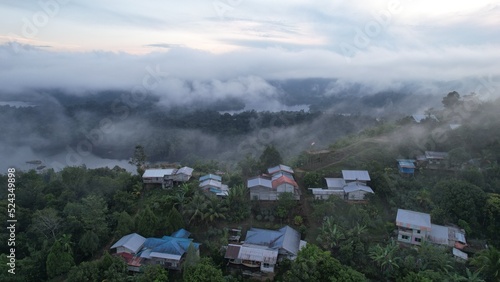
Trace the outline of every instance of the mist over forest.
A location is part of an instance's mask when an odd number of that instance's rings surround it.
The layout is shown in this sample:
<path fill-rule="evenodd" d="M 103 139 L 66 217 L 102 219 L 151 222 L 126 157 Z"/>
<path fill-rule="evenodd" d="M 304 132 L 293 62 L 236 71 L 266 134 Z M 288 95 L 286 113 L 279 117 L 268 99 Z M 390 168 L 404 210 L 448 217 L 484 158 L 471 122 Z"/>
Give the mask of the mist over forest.
<path fill-rule="evenodd" d="M 395 120 L 411 115 L 442 107 L 441 98 L 452 89 L 470 90 L 478 87 L 478 80 L 468 80 L 423 84 L 405 83 L 382 90 L 360 83 L 347 83 L 337 79 L 312 78 L 308 79 L 266 80 L 254 76 L 225 81 L 212 80 L 203 82 L 182 80 L 161 82 L 169 90 L 148 92 L 112 90 L 104 91 L 96 90 L 76 93 L 62 89 L 30 90 L 14 94 L 5 91 L 0 96 L 6 105 L 0 106 L 0 130 L 4 133 L 0 138 L 3 168 L 14 165 L 24 169 L 35 168 L 25 162 L 32 160 L 42 160 L 44 166 L 60 169 L 65 166 L 86 165 L 93 167 L 118 165 L 133 170 L 127 161 L 131 156 L 135 145 L 143 145 L 150 162 L 160 161 L 192 165 L 196 162 L 214 160 L 230 166 L 247 155 L 258 156 L 267 144 L 274 144 L 288 161 L 304 150 L 326 147 L 339 138 L 375 125 L 380 121 Z M 29 102 L 28 106 L 13 106 L 7 101 L 20 101 Z M 183 91 L 184 95 L 170 93 Z"/>

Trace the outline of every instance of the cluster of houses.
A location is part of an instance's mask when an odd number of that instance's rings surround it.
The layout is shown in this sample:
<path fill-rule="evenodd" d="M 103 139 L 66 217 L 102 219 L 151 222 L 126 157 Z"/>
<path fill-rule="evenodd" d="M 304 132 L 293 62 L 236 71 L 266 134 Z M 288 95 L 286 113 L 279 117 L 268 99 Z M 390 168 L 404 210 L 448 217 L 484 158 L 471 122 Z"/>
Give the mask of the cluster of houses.
<path fill-rule="evenodd" d="M 305 246 L 308 242 L 302 240 L 299 232 L 289 226 L 285 226 L 278 230 L 273 230 L 254 228 L 247 231 L 245 240 L 240 242 L 240 236 L 237 236 L 236 242 L 228 244 L 225 248 L 225 257 L 231 265 L 242 265 L 251 269 L 255 269 L 265 273 L 273 273 L 276 265 L 284 259 L 294 260 L 297 256 L 299 250 Z M 196 256 L 199 256 L 199 251 L 200 243 L 193 242 L 189 237 L 191 233 L 184 229 L 180 229 L 169 236 L 164 236 L 161 238 L 146 238 L 136 233 L 129 234 L 124 236 L 111 246 L 111 250 L 116 250 L 115 255 L 122 257 L 127 264 L 129 271 L 136 272 L 141 272 L 144 266 L 151 265 L 160 265 L 167 269 L 177 270 L 181 270 L 190 246 L 194 248 Z"/>
<path fill-rule="evenodd" d="M 161 238 L 146 238 L 136 233 L 129 234 L 124 236 L 111 246 L 111 250 L 116 249 L 116 255 L 120 256 L 126 261 L 129 271 L 140 272 L 142 267 L 146 265 L 161 265 L 168 269 L 180 270 L 187 253 L 189 246 L 192 245 L 196 251 L 196 255 L 199 255 L 199 248 L 200 244 L 195 242 L 189 238 L 190 233 L 184 229 L 180 229 L 169 236 L 164 236 Z"/>
<path fill-rule="evenodd" d="M 362 201 L 366 200 L 366 195 L 375 193 L 367 184 L 371 180 L 368 171 L 364 170 L 342 170 L 342 178 L 325 178 L 326 184 L 326 188 L 309 188 L 314 196 L 314 198 L 322 200 L 327 199 L 331 196 L 336 196 L 348 201 Z"/>
<path fill-rule="evenodd" d="M 189 181 L 192 176 L 193 172 L 193 168 L 187 167 L 186 166 L 181 168 L 153 169 L 146 169 L 143 175 L 142 174 L 143 183 L 147 185 L 151 185 L 155 186 L 160 185 L 163 189 L 172 187 L 176 184 L 183 183 Z"/>
<path fill-rule="evenodd" d="M 274 201 L 278 199 L 280 194 L 285 193 L 292 193 L 295 200 L 300 200 L 300 190 L 298 185 L 294 178 L 294 170 L 288 166 L 280 164 L 274 167 L 269 168 L 266 174 L 254 177 L 247 180 L 247 187 L 250 192 L 250 200 L 269 201 Z"/>
<path fill-rule="evenodd" d="M 248 230 L 244 241 L 232 244 L 228 244 L 225 253 L 225 258 L 228 259 L 230 264 L 235 265 L 242 265 L 251 268 L 258 269 L 262 272 L 267 273 L 273 273 L 276 265 L 284 259 L 294 260 L 297 256 L 299 250 L 305 246 L 307 242 L 302 240 L 299 232 L 289 226 L 285 226 L 278 230 L 273 230 L 254 228 Z"/>
<path fill-rule="evenodd" d="M 445 226 L 434 224 L 432 224 L 430 214 L 402 209 L 398 209 L 396 220 L 396 225 L 398 229 L 398 241 L 404 243 L 415 245 L 420 245 L 425 241 L 440 245 L 448 246 L 452 248 L 452 252 L 454 256 L 462 259 L 467 260 L 468 256 L 463 250 L 467 244 L 465 237 L 465 231 L 461 229 L 451 226 Z"/>
<path fill-rule="evenodd" d="M 405 175 L 414 175 L 416 167 L 424 167 L 430 169 L 443 169 L 448 167 L 448 152 L 429 151 L 425 151 L 423 155 L 416 156 L 416 159 L 397 159 L 398 165 L 398 170 L 400 174 Z"/>

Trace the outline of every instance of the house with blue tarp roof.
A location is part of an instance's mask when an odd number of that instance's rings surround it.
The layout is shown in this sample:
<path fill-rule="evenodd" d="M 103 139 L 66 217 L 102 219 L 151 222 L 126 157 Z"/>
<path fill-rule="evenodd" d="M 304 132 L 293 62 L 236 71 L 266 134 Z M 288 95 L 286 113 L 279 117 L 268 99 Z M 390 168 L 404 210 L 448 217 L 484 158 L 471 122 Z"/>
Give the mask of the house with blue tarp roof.
<path fill-rule="evenodd" d="M 200 243 L 193 242 L 193 239 L 188 238 L 191 233 L 184 229 L 179 229 L 170 236 L 164 236 L 161 238 L 148 238 L 143 240 L 139 250 L 134 254 L 119 252 L 121 250 L 117 248 L 117 254 L 122 255 L 125 259 L 131 270 L 138 272 L 141 266 L 151 264 L 158 264 L 162 265 L 166 268 L 177 270 L 180 269 L 184 258 L 190 245 L 193 245 L 199 257 L 199 249 Z M 123 237 L 126 238 L 130 237 L 130 234 Z M 122 237 L 117 243 L 123 241 Z"/>
<path fill-rule="evenodd" d="M 415 165 L 416 160 L 410 159 L 397 159 L 398 163 L 398 169 L 400 173 L 409 175 L 413 175 L 415 171 L 416 166 Z"/>

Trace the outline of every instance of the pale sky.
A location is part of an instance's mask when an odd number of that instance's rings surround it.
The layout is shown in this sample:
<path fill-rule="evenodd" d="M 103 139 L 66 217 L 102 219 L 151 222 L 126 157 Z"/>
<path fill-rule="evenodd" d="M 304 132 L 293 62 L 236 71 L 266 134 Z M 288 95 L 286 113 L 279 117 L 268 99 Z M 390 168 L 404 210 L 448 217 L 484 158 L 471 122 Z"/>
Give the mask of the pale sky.
<path fill-rule="evenodd" d="M 327 77 L 385 83 L 401 80 L 455 80 L 464 77 L 495 77 L 500 75 L 500 1 L 478 0 L 474 1 L 388 0 L 381 1 L 311 0 L 268 1 L 256 0 L 197 0 L 179 1 L 155 0 L 60 0 L 16 1 L 0 0 L 0 82 L 8 91 L 40 87 L 98 88 L 129 87 L 141 80 L 146 66 L 154 64 L 177 79 L 228 80 L 243 77 L 277 78 L 281 79 L 301 77 Z"/>

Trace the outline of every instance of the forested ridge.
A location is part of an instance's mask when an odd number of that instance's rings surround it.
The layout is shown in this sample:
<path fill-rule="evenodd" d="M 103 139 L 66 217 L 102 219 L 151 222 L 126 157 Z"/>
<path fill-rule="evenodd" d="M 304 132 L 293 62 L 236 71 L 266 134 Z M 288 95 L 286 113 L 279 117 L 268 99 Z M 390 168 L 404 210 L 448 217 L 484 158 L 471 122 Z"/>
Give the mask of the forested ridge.
<path fill-rule="evenodd" d="M 325 151 L 342 155 L 342 159 L 327 159 L 317 168 L 308 168 L 312 152 L 296 152 L 295 156 L 284 159 L 297 171 L 296 175 L 302 191 L 302 198 L 299 203 L 284 197 L 272 203 L 251 202 L 245 185 L 245 179 L 260 173 L 281 159 L 279 149 L 269 143 L 259 156 L 246 155 L 234 167 L 211 159 L 198 159 L 192 162 L 196 174 L 188 183 L 168 190 L 145 188 L 139 176 L 118 167 L 90 169 L 84 166 L 66 167 L 62 170 L 15 171 L 15 196 L 17 224 L 16 237 L 16 276 L 7 273 L 9 246 L 5 243 L 0 244 L 0 281 L 244 281 L 249 279 L 240 272 L 230 272 L 220 248 L 228 243 L 228 231 L 231 227 L 247 230 L 251 227 L 277 229 L 287 224 L 300 231 L 302 237 L 308 244 L 295 261 L 279 263 L 275 281 L 500 281 L 500 100 L 471 103 L 453 91 L 443 99 L 443 110 L 428 109 L 428 118 L 417 124 L 409 116 L 395 121 L 377 122 L 362 116 L 371 126 L 358 133 L 361 127 L 331 144 Z M 167 271 L 160 267 L 149 267 L 142 273 L 130 277 L 122 260 L 109 254 L 109 247 L 123 235 L 135 232 L 147 237 L 167 235 L 180 228 L 187 228 L 197 242 L 201 242 L 201 259 L 190 261 L 181 272 Z M 433 223 L 455 225 L 465 230 L 470 248 L 469 261 L 457 261 L 448 249 L 425 243 L 419 247 L 400 247 L 395 240 L 395 216 L 398 208 L 430 213 Z M 265 125 L 273 122 L 278 129 L 281 116 L 292 124 L 298 124 L 318 117 L 319 113 L 268 113 L 246 112 L 236 115 L 226 115 L 212 112 L 186 113 L 180 118 L 151 110 L 143 115 L 154 124 L 172 123 L 182 127 L 193 127 L 224 135 L 238 134 L 247 130 L 249 118 L 259 117 Z M 325 201 L 314 200 L 307 187 L 322 187 L 324 177 L 338 177 L 341 169 L 363 169 L 369 171 L 374 194 L 366 204 L 351 205 L 335 197 Z M 398 174 L 396 158 L 413 158 L 425 150 L 449 152 L 447 169 L 419 169 L 412 178 Z M 231 189 L 227 198 L 221 199 L 202 193 L 198 187 L 197 176 L 224 170 L 224 181 Z M 0 208 L 7 210 L 7 188 L 0 190 Z M 9 235 L 7 229 L 1 229 L 0 242 L 7 242 Z M 146 152 L 148 160 L 156 160 L 152 149 Z M 7 174 L 2 174 L 0 184 L 7 187 Z M 77 116 L 78 110 L 68 108 L 68 116 Z M 26 117 L 38 109 L 26 108 Z M 337 122 L 351 122 L 339 115 Z M 7 214 L 3 211 L 2 220 L 7 221 Z M 339 125 L 324 123 L 334 129 Z M 51 126 L 49 120 L 42 133 Z M 460 124 L 453 130 L 449 124 Z M 127 156 L 132 158 L 133 146 Z"/>

